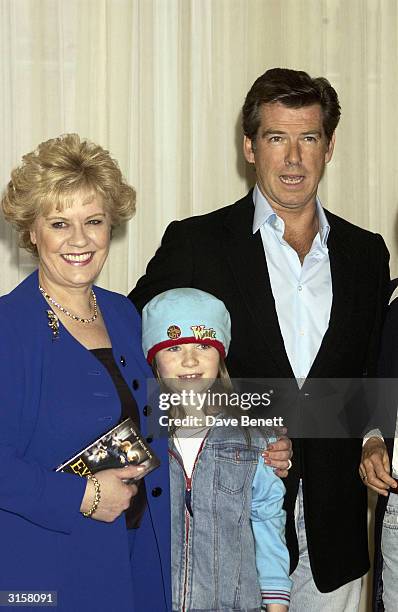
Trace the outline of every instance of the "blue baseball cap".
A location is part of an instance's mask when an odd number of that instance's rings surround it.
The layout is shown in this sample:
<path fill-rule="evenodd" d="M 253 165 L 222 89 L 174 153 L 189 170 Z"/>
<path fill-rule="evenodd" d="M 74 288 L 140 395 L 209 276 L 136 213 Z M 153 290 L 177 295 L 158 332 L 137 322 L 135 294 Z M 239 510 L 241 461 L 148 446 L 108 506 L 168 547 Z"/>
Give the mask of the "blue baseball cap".
<path fill-rule="evenodd" d="M 192 288 L 176 288 L 164 292 L 156 296 L 145 305 L 142 314 L 142 342 L 143 350 L 148 362 L 151 363 L 157 352 L 161 349 L 180 344 L 192 343 L 213 345 L 224 359 L 227 354 L 231 338 L 231 328 L 230 315 L 223 302 L 211 294 Z"/>

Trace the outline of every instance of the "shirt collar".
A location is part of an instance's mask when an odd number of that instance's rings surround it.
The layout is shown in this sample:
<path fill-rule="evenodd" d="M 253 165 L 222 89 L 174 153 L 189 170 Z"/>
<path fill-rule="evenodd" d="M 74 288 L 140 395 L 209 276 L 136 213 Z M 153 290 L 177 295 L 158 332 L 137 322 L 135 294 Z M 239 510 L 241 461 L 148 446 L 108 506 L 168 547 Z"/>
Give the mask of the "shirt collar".
<path fill-rule="evenodd" d="M 256 184 L 253 191 L 253 200 L 255 208 L 252 228 L 253 234 L 260 229 L 262 225 L 267 224 L 274 228 L 275 224 L 275 221 L 279 219 L 283 222 L 278 216 L 260 190 L 257 184 Z M 330 226 L 327 219 L 320 201 L 317 196 L 316 201 L 317 214 L 319 223 L 319 233 L 322 246 L 326 246 L 330 230 Z"/>

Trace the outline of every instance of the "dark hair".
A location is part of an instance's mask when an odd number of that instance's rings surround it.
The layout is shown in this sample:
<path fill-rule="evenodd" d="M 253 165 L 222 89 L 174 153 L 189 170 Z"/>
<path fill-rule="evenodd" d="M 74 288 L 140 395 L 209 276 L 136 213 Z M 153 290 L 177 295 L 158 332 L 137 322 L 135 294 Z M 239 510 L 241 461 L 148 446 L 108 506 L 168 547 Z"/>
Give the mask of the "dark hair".
<path fill-rule="evenodd" d="M 313 79 L 306 72 L 282 68 L 274 68 L 267 71 L 256 79 L 246 97 L 242 110 L 242 121 L 244 134 L 254 143 L 259 129 L 261 120 L 260 115 L 261 106 L 266 103 L 274 103 L 279 102 L 290 108 L 298 108 L 315 104 L 320 104 L 322 112 L 324 132 L 329 143 L 340 119 L 340 106 L 337 93 L 326 78 L 320 77 Z"/>

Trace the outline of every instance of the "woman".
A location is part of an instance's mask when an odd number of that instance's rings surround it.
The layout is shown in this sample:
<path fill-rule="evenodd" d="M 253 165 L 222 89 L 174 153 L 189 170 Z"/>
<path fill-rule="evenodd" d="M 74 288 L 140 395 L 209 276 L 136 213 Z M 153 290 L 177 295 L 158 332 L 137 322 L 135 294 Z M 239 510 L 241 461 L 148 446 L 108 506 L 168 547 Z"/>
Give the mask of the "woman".
<path fill-rule="evenodd" d="M 18 229 L 21 245 L 38 257 L 38 269 L 9 294 L 0 299 L 0 360 L 2 373 L 0 389 L 0 539 L 4 556 L 0 571 L 0 591 L 27 593 L 55 592 L 59 611 L 120 611 L 166 610 L 169 606 L 169 572 L 168 493 L 163 484 L 168 473 L 167 440 L 150 442 L 162 462 L 162 466 L 144 478 L 149 501 L 145 497 L 145 487 L 124 482 L 140 474 L 137 466 L 99 471 L 91 480 L 53 470 L 127 416 L 143 421 L 150 408 L 145 405 L 145 379 L 151 374 L 141 352 L 141 329 L 139 316 L 126 297 L 92 286 L 108 256 L 112 228 L 134 215 L 135 191 L 124 182 L 116 162 L 100 147 L 69 134 L 43 143 L 34 151 L 24 156 L 22 164 L 13 171 L 2 201 L 4 216 Z M 127 523 L 137 529 L 127 529 L 125 511 L 132 501 Z"/>

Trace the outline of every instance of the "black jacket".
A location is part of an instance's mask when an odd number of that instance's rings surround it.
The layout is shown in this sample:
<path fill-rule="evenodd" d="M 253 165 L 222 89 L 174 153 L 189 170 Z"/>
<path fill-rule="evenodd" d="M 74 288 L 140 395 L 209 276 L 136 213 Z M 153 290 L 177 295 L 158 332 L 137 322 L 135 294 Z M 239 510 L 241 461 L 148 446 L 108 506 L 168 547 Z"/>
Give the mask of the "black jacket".
<path fill-rule="evenodd" d="M 228 371 L 233 378 L 293 378 L 293 373 L 285 350 L 276 312 L 260 232 L 252 233 L 254 207 L 251 190 L 248 195 L 234 204 L 205 215 L 171 223 L 164 234 L 161 245 L 129 297 L 140 309 L 155 295 L 170 288 L 191 286 L 212 293 L 223 301 L 230 312 L 232 323 L 232 340 L 227 361 Z M 298 561 L 298 549 L 293 517 L 299 478 L 303 480 L 304 507 L 309 554 L 315 583 L 320 591 L 329 592 L 366 573 L 369 567 L 367 541 L 367 495 L 358 475 L 361 452 L 361 439 L 336 440 L 319 438 L 293 441 L 294 463 L 285 482 L 287 489 L 285 504 L 287 515 L 286 535 L 293 571 Z M 358 378 L 375 375 L 380 332 L 388 295 L 388 252 L 382 238 L 325 211 L 331 228 L 328 241 L 333 290 L 333 299 L 329 326 L 308 377 L 319 378 Z M 306 389 L 304 384 L 301 400 Z"/>
<path fill-rule="evenodd" d="M 397 387 L 398 371 L 398 299 L 395 299 L 390 305 L 383 330 L 379 364 L 379 377 L 382 379 L 395 379 L 390 381 L 381 380 L 380 399 L 382 403 L 382 408 L 387 412 L 396 412 L 396 393 L 391 393 L 392 387 Z M 373 603 L 373 610 L 376 612 L 382 612 L 384 608 L 382 601 L 382 578 L 383 560 L 381 550 L 382 529 L 384 516 L 388 500 L 388 497 L 379 495 L 375 515 L 375 526 L 374 537 L 375 541 L 374 566 Z M 394 443 L 395 419 L 389 419 L 383 418 L 384 423 L 390 421 L 389 432 L 382 431 L 385 436 L 385 440 L 390 460 L 390 466 L 392 466 L 392 460 Z M 387 394 L 382 392 L 387 390 Z"/>

